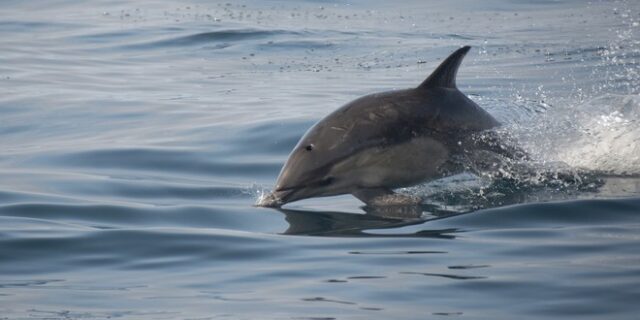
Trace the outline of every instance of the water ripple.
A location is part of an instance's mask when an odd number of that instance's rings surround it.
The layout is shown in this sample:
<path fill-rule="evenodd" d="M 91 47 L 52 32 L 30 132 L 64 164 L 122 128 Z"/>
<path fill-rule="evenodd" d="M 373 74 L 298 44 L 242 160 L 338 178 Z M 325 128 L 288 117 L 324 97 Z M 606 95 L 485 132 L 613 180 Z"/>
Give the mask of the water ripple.
<path fill-rule="evenodd" d="M 231 45 L 231 43 L 242 41 L 270 38 L 282 36 L 299 36 L 303 33 L 289 30 L 267 30 L 248 28 L 240 29 L 228 29 L 204 32 L 186 35 L 182 35 L 169 38 L 133 44 L 128 45 L 121 49 L 143 49 L 200 46 L 214 43 L 217 49 L 222 49 Z"/>

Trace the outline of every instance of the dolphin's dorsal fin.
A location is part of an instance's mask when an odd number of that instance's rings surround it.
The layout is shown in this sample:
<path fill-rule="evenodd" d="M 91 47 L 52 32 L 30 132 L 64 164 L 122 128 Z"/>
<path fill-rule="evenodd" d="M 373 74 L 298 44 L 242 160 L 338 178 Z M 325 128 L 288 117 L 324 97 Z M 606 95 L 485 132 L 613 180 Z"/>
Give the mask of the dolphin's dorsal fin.
<path fill-rule="evenodd" d="M 444 88 L 449 88 L 456 89 L 456 77 L 457 71 L 466 53 L 470 50 L 470 46 L 464 46 L 454 52 L 448 57 L 433 71 L 431 75 L 418 86 L 418 89 L 424 89 L 437 87 Z"/>

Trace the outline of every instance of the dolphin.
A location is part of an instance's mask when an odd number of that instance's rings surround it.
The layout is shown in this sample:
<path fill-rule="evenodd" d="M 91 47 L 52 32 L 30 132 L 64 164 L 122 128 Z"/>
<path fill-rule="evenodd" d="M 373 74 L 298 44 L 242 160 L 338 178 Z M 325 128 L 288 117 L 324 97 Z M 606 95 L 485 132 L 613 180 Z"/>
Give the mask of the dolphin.
<path fill-rule="evenodd" d="M 452 175 L 474 168 L 474 162 L 492 162 L 495 157 L 485 157 L 487 153 L 514 158 L 512 150 L 505 148 L 492 136 L 488 139 L 476 139 L 478 134 L 499 126 L 499 122 L 460 91 L 456 85 L 456 77 L 459 66 L 471 47 L 465 45 L 454 52 L 440 64 L 430 76 L 415 88 L 370 94 L 350 102 L 330 114 L 311 127 L 292 150 L 277 179 L 274 191 L 258 201 L 259 206 L 278 207 L 291 202 L 307 198 L 351 194 L 369 206 L 377 206 L 393 204 L 417 204 L 422 200 L 418 197 L 394 193 L 393 189 L 406 187 Z M 477 160 L 476 154 L 482 154 L 481 161 Z"/>

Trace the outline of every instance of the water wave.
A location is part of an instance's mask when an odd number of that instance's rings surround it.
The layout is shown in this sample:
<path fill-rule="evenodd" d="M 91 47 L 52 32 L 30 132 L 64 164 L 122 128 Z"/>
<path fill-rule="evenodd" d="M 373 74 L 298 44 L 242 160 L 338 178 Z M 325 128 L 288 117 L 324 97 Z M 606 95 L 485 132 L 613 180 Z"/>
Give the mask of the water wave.
<path fill-rule="evenodd" d="M 235 42 L 260 39 L 270 39 L 283 36 L 288 37 L 301 35 L 303 33 L 289 30 L 242 28 L 238 29 L 227 29 L 203 32 L 199 33 L 169 37 L 157 40 L 127 45 L 125 49 L 141 49 L 162 48 L 200 46 L 214 44 L 216 49 L 223 49 L 231 45 Z"/>

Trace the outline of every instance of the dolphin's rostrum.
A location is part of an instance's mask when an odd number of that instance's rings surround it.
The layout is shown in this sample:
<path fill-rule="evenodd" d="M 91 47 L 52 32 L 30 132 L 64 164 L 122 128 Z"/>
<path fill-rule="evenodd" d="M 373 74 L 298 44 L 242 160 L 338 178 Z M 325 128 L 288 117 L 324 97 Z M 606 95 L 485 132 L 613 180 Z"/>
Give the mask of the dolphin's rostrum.
<path fill-rule="evenodd" d="M 456 82 L 457 70 L 470 47 L 466 46 L 457 50 L 441 63 L 435 71 L 416 88 L 371 94 L 357 99 L 336 110 L 311 127 L 294 148 L 280 173 L 273 192 L 260 201 L 259 206 L 278 206 L 301 199 L 344 194 L 352 194 L 368 205 L 407 204 L 420 202 L 418 198 L 394 193 L 391 189 L 405 187 L 457 173 L 474 166 L 467 161 L 480 145 L 490 148 L 490 144 L 479 143 L 470 137 L 499 125 L 498 121 L 457 89 Z"/>

